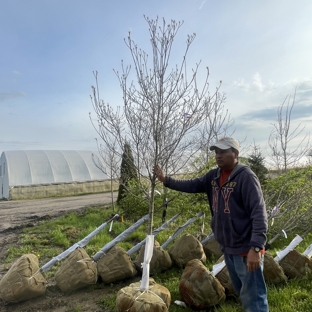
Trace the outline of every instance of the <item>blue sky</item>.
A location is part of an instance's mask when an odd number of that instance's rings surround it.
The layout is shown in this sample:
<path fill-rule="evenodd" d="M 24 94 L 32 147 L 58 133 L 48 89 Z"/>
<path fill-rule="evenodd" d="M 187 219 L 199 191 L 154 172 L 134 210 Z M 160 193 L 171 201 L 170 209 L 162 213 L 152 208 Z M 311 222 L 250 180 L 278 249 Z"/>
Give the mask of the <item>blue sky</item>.
<path fill-rule="evenodd" d="M 188 57 L 189 69 L 201 60 L 200 74 L 204 74 L 206 65 L 210 70 L 211 91 L 222 80 L 222 90 L 228 97 L 224 105 L 235 121 L 235 137 L 246 144 L 256 142 L 265 153 L 270 132 L 277 118 L 276 109 L 288 95 L 292 96 L 297 88 L 296 101 L 292 117 L 293 128 L 299 124 L 305 127 L 304 134 L 312 131 L 312 1 L 308 0 L 217 1 L 207 0 L 133 0 L 108 1 L 100 0 L 0 0 L 0 117 L 0 153 L 7 150 L 56 149 L 96 150 L 96 134 L 89 119 L 89 111 L 95 117 L 90 99 L 91 87 L 94 83 L 93 71 L 98 71 L 103 100 L 113 105 L 122 105 L 122 96 L 118 80 L 112 69 L 121 70 L 121 60 L 131 65 L 130 53 L 123 40 L 130 30 L 134 40 L 146 51 L 150 50 L 147 24 L 143 17 L 173 19 L 184 22 L 176 38 L 173 49 L 171 68 L 180 62 L 187 34 L 196 33 L 196 38 L 191 46 Z"/>

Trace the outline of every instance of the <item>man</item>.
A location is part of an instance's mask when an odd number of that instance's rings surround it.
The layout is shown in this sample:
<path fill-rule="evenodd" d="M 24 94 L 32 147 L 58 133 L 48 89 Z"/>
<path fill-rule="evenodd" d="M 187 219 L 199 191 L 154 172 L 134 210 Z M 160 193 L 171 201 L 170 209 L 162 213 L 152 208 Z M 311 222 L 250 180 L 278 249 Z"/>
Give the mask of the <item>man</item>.
<path fill-rule="evenodd" d="M 267 290 L 263 274 L 263 257 L 266 240 L 267 224 L 267 217 L 265 204 L 259 180 L 249 167 L 238 162 L 239 144 L 234 138 L 224 137 L 211 146 L 210 150 L 215 151 L 215 157 L 218 168 L 210 170 L 207 174 L 201 177 L 189 180 L 177 180 L 165 175 L 160 167 L 156 166 L 154 172 L 159 181 L 163 182 L 166 187 L 183 192 L 194 193 L 206 192 L 212 216 L 211 226 L 216 240 L 219 244 L 224 256 L 233 287 L 239 296 L 246 312 L 268 312 Z"/>

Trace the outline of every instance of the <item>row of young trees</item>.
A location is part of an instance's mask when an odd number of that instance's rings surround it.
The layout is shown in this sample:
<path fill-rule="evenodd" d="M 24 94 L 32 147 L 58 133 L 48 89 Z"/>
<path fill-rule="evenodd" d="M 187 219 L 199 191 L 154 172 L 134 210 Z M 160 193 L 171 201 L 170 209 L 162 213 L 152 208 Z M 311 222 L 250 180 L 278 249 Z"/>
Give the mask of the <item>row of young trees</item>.
<path fill-rule="evenodd" d="M 220 91 L 221 83 L 211 92 L 209 82 L 209 70 L 207 66 L 204 80 L 199 79 L 200 62 L 191 69 L 187 69 L 187 55 L 196 35 L 192 34 L 187 37 L 185 50 L 180 64 L 170 69 L 169 62 L 175 38 L 183 23 L 172 20 L 167 24 L 165 20 L 153 19 L 144 16 L 148 26 L 151 46 L 151 55 L 139 48 L 129 33 L 125 43 L 131 54 L 134 72 L 131 77 L 131 66 L 121 65 L 121 72 L 115 70 L 123 96 L 123 105 L 119 107 L 112 106 L 101 99 L 98 83 L 98 73 L 94 71 L 95 81 L 91 98 L 96 117 L 95 121 L 89 114 L 91 121 L 101 140 L 97 145 L 102 159 L 96 164 L 112 179 L 120 178 L 120 187 L 117 201 L 121 206 L 125 192 L 132 192 L 138 199 L 136 205 L 148 206 L 150 216 L 148 228 L 148 235 L 152 232 L 156 188 L 157 182 L 153 170 L 154 165 L 160 164 L 168 175 L 203 169 L 210 162 L 211 156 L 209 149 L 212 141 L 221 136 L 230 135 L 229 130 L 233 124 L 233 120 L 224 108 L 225 95 Z M 306 135 L 293 151 L 289 144 L 302 134 L 304 127 L 298 127 L 293 130 L 291 126 L 291 116 L 295 101 L 289 95 L 278 109 L 277 116 L 277 123 L 273 125 L 273 129 L 269 139 L 269 146 L 272 152 L 270 159 L 272 164 L 280 173 L 295 165 L 308 151 L 309 145 L 308 135 Z M 261 149 L 254 145 L 247 161 L 251 168 L 255 171 L 263 185 L 267 182 L 267 171 Z M 163 193 L 164 203 L 168 195 Z"/>

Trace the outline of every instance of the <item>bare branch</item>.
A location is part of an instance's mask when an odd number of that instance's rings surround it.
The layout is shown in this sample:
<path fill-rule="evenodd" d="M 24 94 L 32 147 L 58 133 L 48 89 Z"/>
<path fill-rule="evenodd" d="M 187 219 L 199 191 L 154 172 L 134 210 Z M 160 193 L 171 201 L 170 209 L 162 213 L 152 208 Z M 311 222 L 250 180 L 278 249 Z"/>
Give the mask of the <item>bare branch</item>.
<path fill-rule="evenodd" d="M 222 82 L 211 95 L 209 91 L 209 71 L 207 67 L 205 78 L 198 83 L 199 61 L 192 70 L 188 70 L 186 63 L 187 55 L 196 35 L 192 34 L 187 37 L 186 45 L 181 64 L 169 69 L 169 63 L 175 37 L 183 23 L 172 20 L 167 24 L 165 20 L 159 21 L 144 16 L 149 28 L 150 41 L 152 50 L 151 57 L 132 40 L 131 33 L 125 39 L 125 43 L 131 53 L 133 66 L 126 66 L 121 62 L 121 71 L 115 71 L 122 91 L 124 107 L 115 109 L 101 100 L 97 81 L 97 72 L 95 75 L 96 85 L 93 89 L 92 103 L 98 120 L 94 126 L 103 141 L 103 145 L 107 151 L 112 151 L 115 155 L 120 156 L 125 140 L 130 144 L 138 173 L 142 177 L 148 177 L 151 192 L 147 193 L 150 207 L 150 220 L 149 229 L 151 233 L 152 216 L 154 209 L 154 192 L 156 184 L 156 178 L 153 172 L 153 167 L 157 164 L 162 165 L 171 175 L 187 165 L 191 157 L 203 149 L 204 138 L 206 135 L 206 142 L 227 131 L 228 127 L 227 122 L 228 114 L 223 112 L 224 95 L 219 92 Z M 135 71 L 136 82 L 130 80 L 131 67 Z M 146 179 L 143 184 L 142 189 L 146 190 Z"/>
<path fill-rule="evenodd" d="M 271 150 L 271 154 L 270 158 L 276 169 L 285 172 L 289 168 L 293 167 L 306 155 L 309 148 L 309 134 L 305 134 L 296 145 L 291 147 L 290 144 L 295 142 L 295 140 L 299 138 L 304 131 L 305 127 L 300 124 L 292 130 L 291 125 L 291 118 L 293 107 L 294 109 L 296 94 L 296 89 L 291 103 L 291 95 L 287 96 L 282 104 L 278 107 L 277 114 L 277 124 L 273 124 L 273 129 L 271 132 L 269 139 L 269 146 Z"/>

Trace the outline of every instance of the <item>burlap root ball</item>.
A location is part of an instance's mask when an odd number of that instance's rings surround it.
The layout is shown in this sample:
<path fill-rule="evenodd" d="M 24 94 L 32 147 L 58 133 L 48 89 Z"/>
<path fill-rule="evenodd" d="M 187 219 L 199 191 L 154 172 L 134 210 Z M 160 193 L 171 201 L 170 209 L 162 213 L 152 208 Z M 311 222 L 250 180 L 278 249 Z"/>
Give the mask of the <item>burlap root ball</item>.
<path fill-rule="evenodd" d="M 9 303 L 18 302 L 44 295 L 46 290 L 46 281 L 42 274 L 39 271 L 39 262 L 37 256 L 33 254 L 26 254 L 21 257 L 13 264 L 9 270 L 3 277 L 0 282 L 0 298 L 4 301 Z"/>
<path fill-rule="evenodd" d="M 291 250 L 279 263 L 280 265 L 283 269 L 286 275 L 290 278 L 303 277 L 309 274 L 311 274 L 312 270 L 312 263 L 311 259 L 307 256 L 302 254 L 296 250 Z"/>
<path fill-rule="evenodd" d="M 103 282 L 107 284 L 112 283 L 132 277 L 136 275 L 137 271 L 134 264 L 129 256 L 124 249 L 119 246 L 114 246 L 104 255 L 97 261 L 97 265 L 98 275 L 102 277 Z"/>
<path fill-rule="evenodd" d="M 95 284 L 97 281 L 97 264 L 91 259 L 83 248 L 79 247 L 66 257 L 56 273 L 55 278 L 58 287 L 64 292 L 79 289 L 87 286 L 91 284 Z"/>
<path fill-rule="evenodd" d="M 278 284 L 285 283 L 288 279 L 284 272 L 283 268 L 280 266 L 278 262 L 276 262 L 272 255 L 268 252 L 265 252 L 264 257 L 264 265 L 263 274 L 265 279 L 267 283 L 276 285 Z"/>
<path fill-rule="evenodd" d="M 154 246 L 153 250 L 153 254 L 152 258 L 150 262 L 150 274 L 154 274 L 158 272 L 162 272 L 172 267 L 172 260 L 168 252 L 169 251 L 164 250 L 161 246 Z M 144 261 L 144 258 L 145 246 L 142 246 L 138 255 L 135 260 L 135 264 L 137 268 L 142 273 L 142 269 L 141 265 Z"/>
<path fill-rule="evenodd" d="M 116 308 L 117 312 L 125 312 L 123 311 L 132 312 L 164 312 L 169 311 L 169 307 L 171 302 L 171 295 L 168 289 L 163 286 L 156 283 L 151 277 L 149 280 L 149 290 L 141 292 L 140 287 L 140 282 L 133 283 L 128 286 L 123 288 L 118 291 L 116 301 Z"/>
<path fill-rule="evenodd" d="M 179 267 L 185 267 L 190 260 L 197 259 L 202 261 L 203 263 L 206 262 L 206 256 L 201 243 L 193 235 L 189 234 L 184 234 L 170 247 L 169 252 L 171 258 L 175 264 Z"/>
<path fill-rule="evenodd" d="M 217 259 L 222 256 L 223 253 L 222 252 L 219 246 L 219 243 L 216 241 L 214 235 L 208 242 L 203 245 L 203 248 L 207 258 L 213 260 Z"/>
<path fill-rule="evenodd" d="M 195 259 L 190 261 L 189 261 L 183 272 L 180 280 L 179 289 L 180 295 L 182 300 L 185 304 L 191 308 L 200 309 L 207 309 L 217 305 L 221 302 L 224 301 L 226 297 L 224 288 L 216 277 L 214 277 L 210 271 L 206 268 L 200 260 Z"/>

